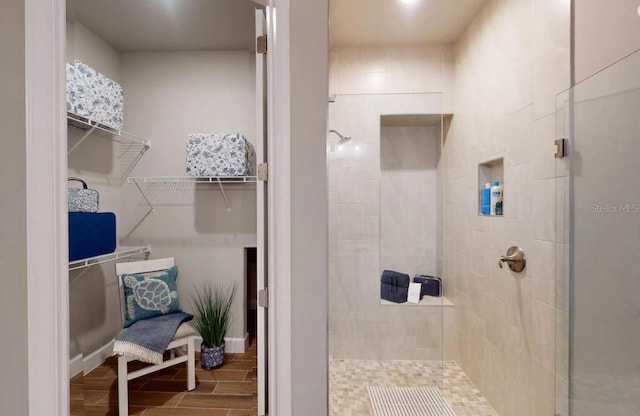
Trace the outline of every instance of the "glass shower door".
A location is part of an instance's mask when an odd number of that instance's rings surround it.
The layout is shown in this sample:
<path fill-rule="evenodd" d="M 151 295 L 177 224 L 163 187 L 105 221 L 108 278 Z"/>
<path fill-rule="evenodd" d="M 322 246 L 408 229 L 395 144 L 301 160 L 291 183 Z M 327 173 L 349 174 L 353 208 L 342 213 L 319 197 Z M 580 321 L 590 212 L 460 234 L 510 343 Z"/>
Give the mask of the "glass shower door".
<path fill-rule="evenodd" d="M 569 159 L 558 159 L 556 181 L 558 188 L 557 232 L 558 238 L 558 294 L 556 350 L 557 384 L 557 414 L 576 416 L 627 416 L 640 414 L 640 266 L 634 261 L 640 257 L 640 53 L 636 53 L 576 85 L 572 90 L 559 97 L 558 130 L 570 138 Z"/>

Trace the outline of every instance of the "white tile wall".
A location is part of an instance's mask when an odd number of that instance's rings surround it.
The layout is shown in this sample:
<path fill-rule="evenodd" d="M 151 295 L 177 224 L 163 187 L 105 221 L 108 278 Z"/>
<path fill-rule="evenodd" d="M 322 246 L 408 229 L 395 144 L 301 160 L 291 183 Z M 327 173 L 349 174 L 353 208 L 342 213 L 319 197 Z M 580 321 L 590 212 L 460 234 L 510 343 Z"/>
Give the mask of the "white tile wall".
<path fill-rule="evenodd" d="M 554 405 L 555 343 L 556 169 L 554 155 L 556 95 L 569 88 L 569 40 L 570 0 L 492 0 L 455 43 L 455 99 L 453 123 L 444 147 L 445 176 L 445 204 L 451 204 L 453 214 L 444 218 L 444 254 L 445 276 L 455 279 L 456 327 L 460 345 L 459 363 L 501 415 L 552 416 Z M 477 218 L 477 163 L 504 156 L 504 218 Z M 524 272 L 519 274 L 497 267 L 498 258 L 512 245 L 520 245 L 526 252 L 528 265 Z M 466 258 L 464 262 L 457 261 L 463 254 Z"/>
<path fill-rule="evenodd" d="M 334 358 L 439 360 L 443 358 L 443 320 L 453 322 L 452 310 L 445 311 L 440 307 L 390 306 L 380 304 L 380 277 L 383 267 L 410 273 L 435 273 L 437 266 L 436 251 L 439 241 L 436 224 L 437 159 L 441 126 L 381 127 L 381 115 L 398 114 L 441 114 L 442 94 L 395 95 L 338 95 L 335 102 L 330 104 L 329 127 L 353 138 L 340 149 L 334 147 L 338 139 L 334 134 L 327 135 L 330 190 L 329 196 L 330 310 L 330 353 Z M 448 335 L 448 341 L 453 342 L 453 335 Z"/>

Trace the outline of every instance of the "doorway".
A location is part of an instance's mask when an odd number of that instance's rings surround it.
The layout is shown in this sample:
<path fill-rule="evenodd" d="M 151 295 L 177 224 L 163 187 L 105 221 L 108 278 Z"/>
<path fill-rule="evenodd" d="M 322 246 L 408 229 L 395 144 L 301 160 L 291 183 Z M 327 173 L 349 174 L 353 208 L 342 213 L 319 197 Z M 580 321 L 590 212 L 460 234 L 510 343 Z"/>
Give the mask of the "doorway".
<path fill-rule="evenodd" d="M 262 185 L 256 177 L 256 165 L 263 162 L 265 141 L 256 116 L 256 68 L 252 58 L 255 54 L 256 4 L 250 1 L 194 1 L 187 5 L 175 3 L 111 1 L 106 4 L 79 0 L 69 1 L 67 11 L 67 63 L 81 62 L 122 87 L 124 117 L 121 125 L 83 129 L 77 120 L 69 121 L 69 175 L 83 177 L 100 195 L 100 212 L 113 212 L 117 219 L 117 261 L 125 261 L 124 250 L 134 249 L 128 259 L 174 257 L 180 270 L 177 284 L 183 310 L 190 312 L 189 292 L 207 281 L 238 282 L 239 294 L 252 293 L 245 276 L 245 247 L 261 247 L 258 216 L 265 205 L 256 192 Z M 112 391 L 116 384 L 109 344 L 121 328 L 118 313 L 120 301 L 111 258 L 70 274 L 70 353 L 78 364 L 71 385 L 74 412 L 80 406 L 100 413 L 118 405 Z M 232 309 L 233 319 L 225 338 L 227 357 L 224 365 L 211 372 L 197 370 L 197 390 L 186 393 L 182 367 L 170 368 L 131 383 L 130 400 L 131 411 L 166 407 L 225 408 L 258 413 L 258 401 L 257 372 L 258 348 L 247 341 L 247 322 L 254 324 L 256 334 L 260 332 L 256 319 L 248 319 L 244 296 L 237 296 Z M 243 174 L 188 175 L 185 140 L 193 133 L 218 134 L 233 132 L 254 146 L 255 159 Z M 249 161 L 253 151 L 246 150 Z M 235 395 L 229 403 L 221 403 Z"/>

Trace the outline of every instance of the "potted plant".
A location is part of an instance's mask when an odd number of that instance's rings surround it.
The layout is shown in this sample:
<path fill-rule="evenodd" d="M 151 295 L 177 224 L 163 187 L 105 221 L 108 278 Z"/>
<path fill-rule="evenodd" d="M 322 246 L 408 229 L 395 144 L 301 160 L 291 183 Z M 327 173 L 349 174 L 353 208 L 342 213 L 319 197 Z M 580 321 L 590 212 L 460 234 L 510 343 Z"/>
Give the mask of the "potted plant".
<path fill-rule="evenodd" d="M 232 285 L 227 285 L 208 282 L 201 286 L 196 288 L 191 295 L 193 306 L 194 321 L 196 328 L 202 337 L 201 352 L 201 364 L 203 369 L 209 369 L 220 366 L 224 360 L 224 349 L 225 347 L 224 338 L 232 318 L 231 309 L 232 303 L 237 291 L 238 284 L 235 281 Z"/>

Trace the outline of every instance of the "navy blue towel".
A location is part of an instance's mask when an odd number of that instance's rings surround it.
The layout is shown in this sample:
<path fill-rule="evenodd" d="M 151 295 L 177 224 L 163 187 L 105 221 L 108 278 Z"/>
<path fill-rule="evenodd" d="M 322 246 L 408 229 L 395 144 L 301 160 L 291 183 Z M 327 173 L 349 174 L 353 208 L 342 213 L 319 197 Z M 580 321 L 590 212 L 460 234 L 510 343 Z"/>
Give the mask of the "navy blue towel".
<path fill-rule="evenodd" d="M 403 303 L 407 301 L 408 293 L 408 289 L 410 281 L 410 275 L 388 270 L 384 270 L 381 277 L 381 299 L 387 300 L 396 303 Z"/>
<path fill-rule="evenodd" d="M 441 278 L 435 276 L 421 275 L 416 275 L 413 280 L 414 283 L 421 283 L 421 290 L 420 297 L 421 301 L 425 295 L 436 297 L 442 296 L 442 283 Z"/>

